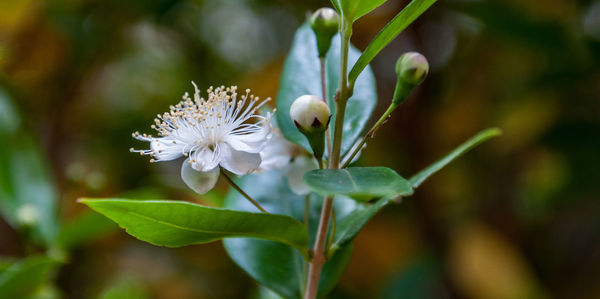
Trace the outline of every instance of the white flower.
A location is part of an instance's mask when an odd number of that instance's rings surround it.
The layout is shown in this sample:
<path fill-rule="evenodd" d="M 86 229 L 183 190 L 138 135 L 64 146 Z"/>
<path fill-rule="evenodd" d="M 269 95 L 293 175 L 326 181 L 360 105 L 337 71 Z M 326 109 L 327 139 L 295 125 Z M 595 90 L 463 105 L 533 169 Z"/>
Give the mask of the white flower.
<path fill-rule="evenodd" d="M 272 135 L 267 145 L 260 153 L 262 161 L 259 170 L 262 171 L 266 171 L 276 169 L 281 169 L 289 165 L 294 155 L 298 150 L 296 145 L 286 140 L 278 128 L 273 128 Z"/>
<path fill-rule="evenodd" d="M 193 82 L 195 90 L 193 101 L 186 92 L 181 103 L 170 107 L 170 111 L 155 119 L 155 125 L 151 126 L 158 131 L 159 138 L 137 132 L 132 135 L 136 139 L 150 142 L 150 150 L 130 150 L 141 154 L 152 156 L 151 162 L 167 161 L 176 159 L 182 156 L 188 157 L 182 165 L 182 178 L 189 187 L 201 194 L 208 192 L 217 182 L 220 166 L 237 175 L 249 174 L 257 169 L 262 161 L 260 153 L 264 148 L 271 137 L 271 113 L 264 116 L 259 114 L 259 108 L 270 99 L 259 102 L 259 98 L 249 94 L 250 90 L 246 89 L 246 94 L 238 98 L 237 87 L 222 87 L 208 89 L 208 99 L 201 98 L 197 87 Z"/>

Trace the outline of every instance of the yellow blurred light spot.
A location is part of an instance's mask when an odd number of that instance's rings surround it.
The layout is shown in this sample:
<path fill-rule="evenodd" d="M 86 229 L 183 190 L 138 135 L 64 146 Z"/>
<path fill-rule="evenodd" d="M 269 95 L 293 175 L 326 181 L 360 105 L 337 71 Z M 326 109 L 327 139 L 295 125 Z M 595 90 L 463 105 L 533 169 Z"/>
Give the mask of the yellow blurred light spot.
<path fill-rule="evenodd" d="M 449 258 L 451 275 L 455 282 L 470 298 L 495 299 L 545 298 L 546 296 L 542 290 L 524 258 L 513 245 L 492 230 L 475 224 L 458 231 L 452 245 Z"/>
<path fill-rule="evenodd" d="M 539 137 L 554 123 L 560 111 L 556 101 L 549 95 L 545 94 L 528 95 L 513 101 L 507 102 L 504 106 L 499 109 L 499 119 L 495 123 L 504 130 L 505 134 L 502 143 L 498 145 L 502 150 L 509 151 L 523 147 L 536 142 Z"/>
<path fill-rule="evenodd" d="M 0 38 L 2 34 L 12 30 L 22 22 L 29 14 L 33 6 L 34 0 L 9 0 L 7 1 L 0 1 Z"/>

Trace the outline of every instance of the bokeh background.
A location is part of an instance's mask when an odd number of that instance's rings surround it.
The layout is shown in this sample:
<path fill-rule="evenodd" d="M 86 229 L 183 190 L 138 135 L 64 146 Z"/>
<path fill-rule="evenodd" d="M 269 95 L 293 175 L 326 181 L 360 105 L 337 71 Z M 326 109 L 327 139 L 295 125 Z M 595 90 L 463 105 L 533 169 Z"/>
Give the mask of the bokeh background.
<path fill-rule="evenodd" d="M 431 178 L 413 196 L 379 213 L 358 236 L 351 263 L 330 298 L 600 298 L 600 0 L 440 0 L 375 58 L 371 66 L 378 80 L 379 103 L 375 115 L 379 115 L 389 102 L 395 84 L 394 62 L 401 53 L 411 50 L 423 52 L 431 63 L 431 74 L 369 144 L 358 163 L 365 165 L 386 165 L 409 177 L 484 127 L 502 127 L 505 135 L 481 146 Z M 211 85 L 239 85 L 262 97 L 275 97 L 281 69 L 294 32 L 311 10 L 330 5 L 328 1 L 258 0 L 59 0 L 53 1 L 0 0 L 0 123 L 5 129 L 20 126 L 18 134 L 30 136 L 44 160 L 56 190 L 60 222 L 67 223 L 87 212 L 76 200 L 79 196 L 129 196 L 188 200 L 218 206 L 227 188 L 223 184 L 203 198 L 191 194 L 180 181 L 178 163 L 149 164 L 147 158 L 131 154 L 128 148 L 145 146 L 130 138 L 133 131 L 149 132 L 153 117 L 178 101 L 193 80 L 203 89 Z M 219 242 L 176 249 L 152 247 L 108 226 L 105 231 L 69 253 L 69 262 L 54 274 L 53 293 L 68 298 L 93 298 L 119 287 L 129 289 L 131 298 L 254 298 L 270 296 L 230 261 Z M 352 41 L 360 50 L 408 1 L 391 0 L 355 23 Z M 0 217 L 0 256 L 18 258 L 39 250 Z M 0 147 L 9 147 L 13 139 L 1 138 Z"/>

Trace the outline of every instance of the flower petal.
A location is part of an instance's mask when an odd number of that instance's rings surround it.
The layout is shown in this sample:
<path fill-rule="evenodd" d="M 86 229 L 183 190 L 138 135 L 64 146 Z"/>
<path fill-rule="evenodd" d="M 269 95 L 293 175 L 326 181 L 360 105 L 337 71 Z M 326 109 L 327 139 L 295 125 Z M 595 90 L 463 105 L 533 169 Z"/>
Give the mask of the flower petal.
<path fill-rule="evenodd" d="M 206 172 L 211 170 L 218 166 L 221 159 L 221 152 L 219 147 L 215 145 L 214 151 L 209 148 L 210 147 L 205 147 L 199 150 L 193 151 L 190 155 L 190 161 L 192 161 L 191 167 L 197 171 Z"/>
<path fill-rule="evenodd" d="M 243 175 L 248 174 L 252 172 L 258 168 L 261 162 L 261 158 L 259 153 L 250 153 L 233 149 L 228 143 L 222 143 L 218 146 L 221 150 L 221 160 L 220 165 L 231 172 L 238 175 Z"/>
<path fill-rule="evenodd" d="M 225 136 L 224 141 L 228 143 L 233 149 L 250 153 L 257 153 L 264 149 L 270 139 L 273 128 L 270 114 L 261 121 L 262 125 L 256 124 L 246 124 L 245 127 L 239 127 Z"/>
<path fill-rule="evenodd" d="M 264 148 L 260 153 L 262 161 L 260 165 L 260 170 L 264 171 L 265 170 L 279 169 L 284 167 L 288 165 L 291 161 L 294 150 L 294 145 L 290 142 L 285 139 L 282 134 L 279 130 L 275 130 L 272 135 L 267 144 Z"/>
<path fill-rule="evenodd" d="M 291 190 L 296 194 L 301 195 L 305 195 L 310 193 L 311 189 L 303 181 L 302 177 L 305 173 L 309 171 L 317 168 L 316 162 L 311 158 L 304 156 L 300 156 L 302 157 L 298 157 L 290 164 L 288 172 L 288 183 Z"/>
<path fill-rule="evenodd" d="M 158 161 L 168 161 L 176 159 L 183 155 L 184 146 L 181 142 L 177 143 L 173 138 L 165 137 L 159 138 L 153 138 L 150 140 L 150 147 L 153 157 Z"/>
<path fill-rule="evenodd" d="M 183 163 L 181 171 L 181 175 L 182 179 L 186 184 L 190 188 L 199 194 L 204 194 L 211 190 L 215 186 L 219 176 L 219 167 L 215 167 L 212 169 L 206 172 L 197 171 L 193 169 L 189 159 L 186 159 Z"/>

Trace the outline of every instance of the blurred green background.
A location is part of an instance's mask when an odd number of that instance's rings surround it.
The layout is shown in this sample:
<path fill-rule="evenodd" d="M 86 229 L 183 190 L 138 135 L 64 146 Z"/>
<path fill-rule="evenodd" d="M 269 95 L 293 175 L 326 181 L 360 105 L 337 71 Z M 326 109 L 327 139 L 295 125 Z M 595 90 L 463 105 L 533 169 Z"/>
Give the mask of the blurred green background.
<path fill-rule="evenodd" d="M 379 213 L 358 236 L 351 262 L 332 298 L 600 298 L 600 34 L 600 1 L 588 0 L 440 0 L 375 58 L 372 67 L 378 82 L 380 100 L 375 115 L 381 114 L 390 101 L 395 81 L 394 62 L 401 53 L 414 50 L 424 53 L 430 61 L 432 73 L 369 143 L 359 162 L 363 165 L 386 165 L 409 177 L 484 127 L 500 126 L 505 134 L 466 155 L 425 183 L 415 195 Z M 275 97 L 283 61 L 295 31 L 311 10 L 330 5 L 328 1 L 258 0 L 59 0 L 53 1 L 0 0 L 0 126 L 38 146 L 56 190 L 60 222 L 65 223 L 87 210 L 75 200 L 82 196 L 129 196 L 188 200 L 217 206 L 227 186 L 219 184 L 217 189 L 200 198 L 190 193 L 180 180 L 178 163 L 148 164 L 148 158 L 130 154 L 128 148 L 145 146 L 131 138 L 132 131 L 149 132 L 153 117 L 177 102 L 193 80 L 204 90 L 211 85 L 237 85 L 262 97 Z M 94 298 L 120 288 L 130 290 L 130 298 L 256 298 L 269 296 L 229 260 L 220 243 L 173 249 L 153 247 L 118 231 L 87 243 L 70 253 L 69 262 L 55 273 L 56 292 L 66 298 Z M 355 23 L 352 41 L 360 50 L 409 1 L 391 0 Z M 12 220 L 0 218 L 0 255 L 17 258 L 39 250 L 8 224 Z M 0 163 L 13 163 L 13 170 L 25 165 L 18 153 L 10 153 Z M 53 197 L 42 194 L 36 205 L 42 209 L 56 208 L 42 199 Z M 0 147 L 7 148 L 18 139 L 2 135 Z M 32 196 L 50 189 L 31 183 Z M 8 171 L 3 177 L 16 179 L 16 174 Z"/>

